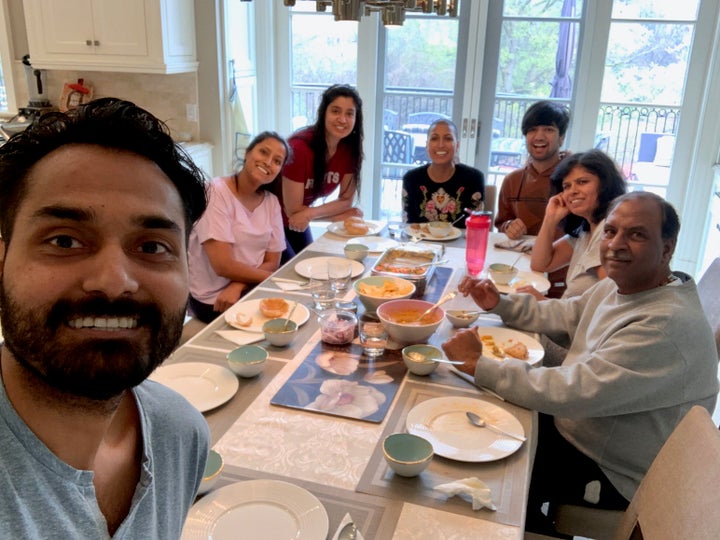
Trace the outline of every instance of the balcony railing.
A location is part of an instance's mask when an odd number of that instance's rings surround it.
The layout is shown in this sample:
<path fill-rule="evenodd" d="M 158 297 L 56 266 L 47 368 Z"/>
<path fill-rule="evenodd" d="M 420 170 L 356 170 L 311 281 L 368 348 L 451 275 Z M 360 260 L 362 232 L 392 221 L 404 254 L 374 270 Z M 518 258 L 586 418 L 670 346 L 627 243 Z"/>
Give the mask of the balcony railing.
<path fill-rule="evenodd" d="M 672 144 L 676 135 L 680 116 L 680 107 L 626 103 L 602 103 L 599 112 L 594 146 L 603 150 L 614 159 L 634 189 L 650 189 L 663 195 L 669 176 L 669 167 L 672 156 Z M 495 102 L 492 126 L 492 137 L 499 140 L 491 150 L 491 165 L 483 168 L 488 183 L 499 184 L 506 173 L 524 162 L 526 157 L 521 129 L 522 118 L 528 107 L 539 98 L 532 96 L 519 96 L 499 95 Z M 452 117 L 453 97 L 448 91 L 435 90 L 407 91 L 390 87 L 385 93 L 383 121 L 384 129 L 401 130 L 409 123 L 411 114 L 426 112 L 433 112 Z M 398 217 L 401 172 L 416 165 L 405 163 L 393 167 L 383 162 L 381 190 L 381 215 Z M 292 116 L 307 123 L 313 122 L 323 87 L 305 87 L 292 89 Z M 422 142 L 418 138 L 416 145 Z"/>

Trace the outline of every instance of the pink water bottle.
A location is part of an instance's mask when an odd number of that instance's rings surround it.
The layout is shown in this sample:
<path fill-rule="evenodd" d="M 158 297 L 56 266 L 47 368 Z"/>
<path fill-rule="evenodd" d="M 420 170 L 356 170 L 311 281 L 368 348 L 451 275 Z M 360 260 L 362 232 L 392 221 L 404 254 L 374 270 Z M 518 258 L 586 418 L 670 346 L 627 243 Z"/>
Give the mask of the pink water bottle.
<path fill-rule="evenodd" d="M 488 240 L 491 221 L 491 212 L 479 211 L 472 211 L 470 216 L 466 220 L 466 259 L 468 276 L 477 277 L 482 271 L 485 263 Z"/>

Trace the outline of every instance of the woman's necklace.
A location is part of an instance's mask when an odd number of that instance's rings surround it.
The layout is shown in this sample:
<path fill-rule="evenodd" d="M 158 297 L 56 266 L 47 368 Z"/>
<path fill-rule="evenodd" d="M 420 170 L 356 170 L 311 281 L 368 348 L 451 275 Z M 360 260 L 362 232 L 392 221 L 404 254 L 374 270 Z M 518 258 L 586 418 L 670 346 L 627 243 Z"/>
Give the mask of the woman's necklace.
<path fill-rule="evenodd" d="M 428 169 L 428 175 L 432 181 L 438 183 L 442 183 L 446 182 L 451 178 L 452 178 L 455 172 L 455 164 L 450 164 L 449 168 L 444 168 L 440 169 L 431 163 Z"/>

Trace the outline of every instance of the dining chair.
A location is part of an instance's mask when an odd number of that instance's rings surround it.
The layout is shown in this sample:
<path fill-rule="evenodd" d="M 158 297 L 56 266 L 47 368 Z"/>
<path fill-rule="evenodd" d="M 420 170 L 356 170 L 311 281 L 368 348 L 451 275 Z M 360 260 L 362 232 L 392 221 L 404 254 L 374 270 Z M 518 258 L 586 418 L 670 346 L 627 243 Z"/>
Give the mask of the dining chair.
<path fill-rule="evenodd" d="M 497 194 L 497 186 L 493 184 L 489 184 L 485 186 L 485 192 L 484 211 L 487 211 L 491 212 L 491 224 L 494 220 L 494 216 L 496 208 Z"/>
<path fill-rule="evenodd" d="M 623 540 L 692 538 L 696 540 L 720 539 L 720 489 L 720 431 L 705 408 L 694 405 L 673 431 L 655 458 L 626 511 L 609 511 L 570 505 L 560 505 L 555 513 L 556 529 L 559 533 L 601 540 L 606 539 Z"/>

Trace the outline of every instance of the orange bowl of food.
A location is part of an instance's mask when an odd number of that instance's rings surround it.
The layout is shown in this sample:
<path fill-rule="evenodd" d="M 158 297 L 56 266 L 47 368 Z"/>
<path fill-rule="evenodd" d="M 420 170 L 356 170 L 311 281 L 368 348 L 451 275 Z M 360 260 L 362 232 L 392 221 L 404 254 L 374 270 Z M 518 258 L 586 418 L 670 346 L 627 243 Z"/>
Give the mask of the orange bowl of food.
<path fill-rule="evenodd" d="M 427 301 L 414 299 L 401 299 L 397 300 L 391 300 L 380 305 L 377 309 L 377 315 L 385 325 L 392 340 L 401 345 L 407 345 L 421 343 L 426 343 L 429 338 L 437 329 L 443 320 L 445 314 L 442 308 L 436 307 L 429 313 L 420 318 L 426 310 L 432 307 L 433 303 Z"/>

